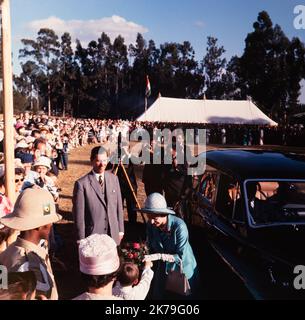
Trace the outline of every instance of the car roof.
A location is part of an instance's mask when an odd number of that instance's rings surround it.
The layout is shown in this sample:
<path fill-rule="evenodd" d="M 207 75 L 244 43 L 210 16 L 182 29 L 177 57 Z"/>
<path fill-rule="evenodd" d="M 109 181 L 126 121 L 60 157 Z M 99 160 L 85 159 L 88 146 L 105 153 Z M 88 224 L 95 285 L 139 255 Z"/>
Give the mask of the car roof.
<path fill-rule="evenodd" d="M 225 150 L 209 151 L 205 153 L 206 157 L 206 163 L 211 166 L 226 173 L 230 174 L 242 180 L 249 179 L 305 179 L 305 157 L 301 155 L 290 153 L 286 153 L 270 151 L 248 150 L 236 150 L 229 149 Z"/>

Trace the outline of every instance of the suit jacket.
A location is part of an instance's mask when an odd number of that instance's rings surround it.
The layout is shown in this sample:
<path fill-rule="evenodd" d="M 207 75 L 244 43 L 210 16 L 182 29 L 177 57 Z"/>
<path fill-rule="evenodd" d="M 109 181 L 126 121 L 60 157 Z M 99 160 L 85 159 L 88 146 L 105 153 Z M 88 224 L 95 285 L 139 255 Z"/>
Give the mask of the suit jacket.
<path fill-rule="evenodd" d="M 110 235 L 119 246 L 120 242 L 119 235 L 120 232 L 124 233 L 124 223 L 123 208 L 120 188 L 118 178 L 111 173 L 106 171 L 104 176 L 105 194 L 102 193 L 102 188 L 97 180 L 93 171 L 92 171 L 75 182 L 73 197 L 73 210 L 78 240 L 83 239 L 93 234 L 104 234 L 110 231 Z"/>

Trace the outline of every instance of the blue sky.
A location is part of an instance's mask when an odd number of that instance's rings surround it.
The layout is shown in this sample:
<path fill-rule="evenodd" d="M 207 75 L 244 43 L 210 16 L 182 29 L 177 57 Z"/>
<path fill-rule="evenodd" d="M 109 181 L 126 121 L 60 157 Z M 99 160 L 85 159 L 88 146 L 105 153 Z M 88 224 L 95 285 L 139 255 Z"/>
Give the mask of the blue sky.
<path fill-rule="evenodd" d="M 68 30 L 74 38 L 79 38 L 85 44 L 90 40 L 97 39 L 98 35 L 105 30 L 112 38 L 121 33 L 128 43 L 133 42 L 136 36 L 137 32 L 141 32 L 147 40 L 152 39 L 158 44 L 168 41 L 182 42 L 186 40 L 190 41 L 196 52 L 197 59 L 201 59 L 205 52 L 207 36 L 211 35 L 219 39 L 219 43 L 227 50 L 226 55 L 228 59 L 233 55 L 241 55 L 244 48 L 244 41 L 248 33 L 252 31 L 252 26 L 260 11 L 265 10 L 269 13 L 273 22 L 279 24 L 289 38 L 297 36 L 305 43 L 305 30 L 296 30 L 293 25 L 295 16 L 294 9 L 296 5 L 305 5 L 305 0 L 83 0 L 11 0 L 11 10 L 13 42 L 14 69 L 16 73 L 20 72 L 18 57 L 18 52 L 21 46 L 20 39 L 25 38 L 35 38 L 39 27 L 46 27 L 53 28 L 59 35 Z M 302 101 L 305 101 L 305 88 L 303 88 Z"/>

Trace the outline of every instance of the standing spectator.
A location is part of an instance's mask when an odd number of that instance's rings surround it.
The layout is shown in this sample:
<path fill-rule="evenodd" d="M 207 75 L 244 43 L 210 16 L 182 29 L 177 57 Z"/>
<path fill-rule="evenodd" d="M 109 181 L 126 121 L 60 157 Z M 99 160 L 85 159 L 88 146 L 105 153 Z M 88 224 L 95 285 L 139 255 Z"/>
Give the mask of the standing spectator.
<path fill-rule="evenodd" d="M 15 242 L 8 247 L 4 252 L 0 254 L 0 264 L 5 265 L 9 272 L 15 272 L 34 271 L 37 279 L 37 294 L 46 296 L 48 299 L 57 300 L 58 296 L 55 282 L 47 251 L 39 245 L 40 241 L 48 239 L 52 224 L 60 220 L 61 216 L 56 213 L 55 204 L 53 199 L 49 192 L 42 190 L 26 189 L 17 199 L 13 213 L 0 219 L 0 223 L 10 228 L 20 231 L 20 235 Z"/>
<path fill-rule="evenodd" d="M 90 159 L 93 167 L 92 171 L 75 182 L 73 194 L 73 212 L 75 220 L 77 236 L 78 240 L 84 239 L 92 234 L 109 234 L 115 241 L 119 245 L 124 235 L 124 222 L 122 200 L 119 182 L 118 178 L 110 172 L 105 171 L 109 160 L 107 152 L 103 147 L 96 147 L 92 149 Z"/>
<path fill-rule="evenodd" d="M 164 165 L 164 179 L 163 186 L 166 200 L 169 206 L 173 208 L 180 199 L 186 189 L 186 185 L 188 181 L 187 176 L 187 164 L 178 164 L 177 159 L 177 154 L 175 146 L 173 146 L 172 153 L 172 165 Z"/>
<path fill-rule="evenodd" d="M 226 136 L 226 129 L 223 127 L 221 130 L 221 135 L 222 145 L 226 145 L 227 141 Z"/>
<path fill-rule="evenodd" d="M 136 223 L 137 221 L 136 202 L 124 172 L 122 166 L 124 166 L 126 172 L 135 194 L 137 194 L 137 185 L 136 176 L 134 170 L 134 166 L 132 162 L 130 160 L 129 164 L 123 164 L 119 165 L 117 175 L 119 180 L 122 197 L 122 201 L 124 205 L 124 200 L 126 200 L 126 204 L 128 216 L 128 221 L 131 223 Z"/>
<path fill-rule="evenodd" d="M 148 196 L 153 193 L 157 192 L 158 193 L 163 193 L 163 187 L 162 183 L 163 177 L 163 169 L 164 165 L 162 163 L 158 164 L 154 164 L 154 153 L 156 152 L 154 149 L 154 145 L 151 146 L 153 147 L 149 150 L 150 152 L 150 161 L 149 163 L 145 163 L 143 171 L 142 180 L 143 181 L 145 190 L 146 196 Z M 162 147 L 161 150 L 160 154 L 161 162 L 163 161 L 164 154 L 164 150 Z M 154 143 L 153 141 L 152 144 Z"/>
<path fill-rule="evenodd" d="M 68 170 L 68 161 L 69 145 L 69 137 L 68 135 L 64 135 L 63 140 L 62 158 L 62 162 L 63 170 Z"/>
<path fill-rule="evenodd" d="M 260 128 L 260 132 L 259 130 L 260 134 L 259 141 L 259 145 L 262 146 L 264 145 L 264 128 Z"/>

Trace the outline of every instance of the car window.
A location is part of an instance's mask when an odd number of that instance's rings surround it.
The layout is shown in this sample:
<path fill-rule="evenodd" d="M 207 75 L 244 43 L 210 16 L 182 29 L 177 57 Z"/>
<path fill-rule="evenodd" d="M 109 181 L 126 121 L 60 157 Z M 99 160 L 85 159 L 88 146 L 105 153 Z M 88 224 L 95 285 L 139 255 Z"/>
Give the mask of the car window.
<path fill-rule="evenodd" d="M 286 181 L 280 180 L 278 181 L 248 181 L 246 184 L 248 207 L 250 213 L 250 217 L 253 224 L 257 224 L 290 223 L 292 224 L 305 223 L 305 181 Z"/>
<path fill-rule="evenodd" d="M 240 188 L 238 182 L 234 178 L 227 175 L 221 174 L 218 188 L 216 204 L 216 211 L 225 217 L 231 220 L 234 216 L 238 216 L 239 220 L 241 217 L 241 209 Z M 233 213 L 238 210 L 238 215 Z"/>
<path fill-rule="evenodd" d="M 242 197 L 240 185 L 241 184 L 237 183 L 236 184 L 234 187 L 233 198 L 232 198 L 234 202 L 233 207 L 233 220 L 236 221 L 241 222 L 245 222 L 246 220 L 246 216 L 244 206 L 244 201 Z"/>
<path fill-rule="evenodd" d="M 218 177 L 216 172 L 206 172 L 203 176 L 200 184 L 199 191 L 202 196 L 203 196 L 212 203 L 215 201 L 216 192 L 217 178 Z"/>

